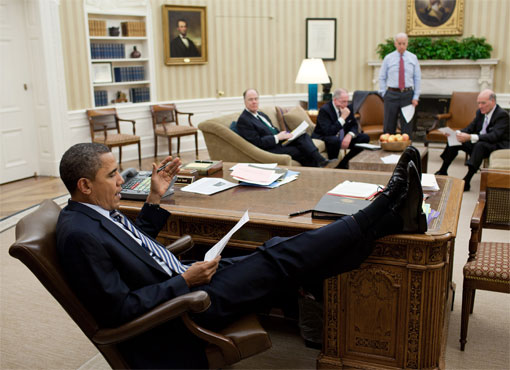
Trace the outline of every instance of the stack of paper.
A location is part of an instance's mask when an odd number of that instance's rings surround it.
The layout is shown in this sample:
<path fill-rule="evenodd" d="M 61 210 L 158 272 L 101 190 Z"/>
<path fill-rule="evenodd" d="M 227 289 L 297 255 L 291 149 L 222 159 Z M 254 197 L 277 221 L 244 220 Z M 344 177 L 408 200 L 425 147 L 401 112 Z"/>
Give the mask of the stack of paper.
<path fill-rule="evenodd" d="M 219 192 L 239 185 L 228 181 L 221 178 L 210 178 L 206 177 L 198 180 L 187 186 L 181 188 L 181 191 L 190 192 L 207 195 L 211 195 L 218 192 Z"/>
<path fill-rule="evenodd" d="M 344 181 L 328 192 L 327 194 L 340 196 L 357 198 L 368 199 L 372 198 L 378 191 L 384 188 L 383 186 L 375 184 L 359 182 Z"/>
<path fill-rule="evenodd" d="M 309 127 L 308 123 L 306 121 L 302 121 L 302 123 L 291 132 L 292 136 L 292 137 L 282 142 L 282 145 L 286 145 L 305 133 L 306 131 Z"/>
<path fill-rule="evenodd" d="M 234 167 L 231 176 L 235 179 L 242 182 L 254 184 L 259 185 L 269 185 L 273 183 L 281 177 L 285 175 L 286 171 L 279 169 L 265 168 L 258 166 L 250 164 L 239 164 Z"/>
<path fill-rule="evenodd" d="M 421 184 L 424 191 L 436 191 L 440 190 L 436 179 L 434 174 L 430 174 L 424 173 L 422 176 Z"/>

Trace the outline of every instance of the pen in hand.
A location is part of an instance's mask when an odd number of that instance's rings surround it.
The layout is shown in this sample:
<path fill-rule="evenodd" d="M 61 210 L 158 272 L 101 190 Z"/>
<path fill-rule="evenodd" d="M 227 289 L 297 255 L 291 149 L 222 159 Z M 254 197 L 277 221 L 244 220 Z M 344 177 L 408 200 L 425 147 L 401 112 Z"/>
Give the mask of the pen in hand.
<path fill-rule="evenodd" d="M 308 213 L 314 211 L 311 209 L 307 209 L 309 210 L 305 210 L 292 213 L 289 214 L 289 217 L 292 217 Z"/>

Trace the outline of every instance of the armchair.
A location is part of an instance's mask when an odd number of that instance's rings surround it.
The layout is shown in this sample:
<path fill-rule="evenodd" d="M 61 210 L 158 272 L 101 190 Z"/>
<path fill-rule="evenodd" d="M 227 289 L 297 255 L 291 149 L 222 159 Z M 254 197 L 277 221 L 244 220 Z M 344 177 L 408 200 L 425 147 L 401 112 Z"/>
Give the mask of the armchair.
<path fill-rule="evenodd" d="M 92 142 L 104 144 L 110 148 L 117 147 L 119 148 L 119 165 L 122 161 L 122 146 L 134 144 L 138 145 L 139 166 L 141 169 L 141 151 L 140 136 L 136 136 L 135 121 L 118 118 L 116 108 L 106 108 L 104 109 L 95 109 L 86 111 L 90 127 Z M 120 132 L 120 121 L 131 122 L 133 134 L 124 134 Z"/>
<path fill-rule="evenodd" d="M 462 352 L 465 348 L 469 319 L 469 315 L 473 312 L 475 293 L 476 289 L 488 290 L 497 292 L 510 293 L 510 243 L 482 241 L 482 232 L 484 228 L 499 229 L 505 229 L 510 230 L 510 171 L 502 170 L 482 169 L 479 198 L 471 219 L 471 236 L 469 242 L 469 255 L 467 263 L 463 266 L 463 283 L 460 342 Z"/>
<path fill-rule="evenodd" d="M 368 94 L 359 108 L 358 114 L 354 115 L 358 118 L 361 130 L 366 134 L 369 135 L 371 141 L 378 140 L 383 131 L 384 111 L 384 104 L 382 98 L 377 94 Z"/>
<path fill-rule="evenodd" d="M 471 122 L 475 116 L 477 108 L 477 102 L 478 92 L 453 92 L 451 99 L 448 113 L 440 114 L 436 115 L 436 120 L 432 126 L 426 131 L 425 146 L 427 146 L 431 142 L 447 143 L 447 138 L 439 129 L 441 120 L 446 120 L 445 125 L 455 130 L 459 130 L 466 127 Z"/>
<path fill-rule="evenodd" d="M 175 298 L 163 303 L 137 318 L 116 328 L 101 327 L 81 303 L 66 281 L 65 276 L 57 258 L 55 232 L 60 207 L 51 200 L 45 200 L 37 210 L 21 219 L 16 226 L 16 240 L 9 250 L 9 254 L 25 264 L 59 303 L 114 369 L 125 369 L 130 367 L 119 350 L 119 345 L 131 338 L 141 334 L 170 320 L 182 320 L 186 327 L 195 335 L 207 342 L 206 353 L 210 368 L 218 368 L 226 366 L 263 351 L 271 347 L 270 339 L 253 314 L 242 318 L 220 332 L 213 332 L 197 325 L 188 314 L 206 310 L 210 304 L 209 295 L 204 291 L 192 292 Z M 193 243 L 189 236 L 185 236 L 170 245 L 168 249 L 178 254 L 190 249 Z"/>
<path fill-rule="evenodd" d="M 157 157 L 157 152 L 158 136 L 168 138 L 169 155 L 172 155 L 172 145 L 171 141 L 175 136 L 177 139 L 177 154 L 180 155 L 180 138 L 183 136 L 194 135 L 196 156 L 198 159 L 198 129 L 194 127 L 191 122 L 191 117 L 193 113 L 182 112 L 177 110 L 175 104 L 163 104 L 159 105 L 152 105 L 150 108 L 152 116 L 154 135 L 154 146 L 155 148 L 154 157 Z M 188 115 L 188 125 L 190 126 L 179 125 L 179 115 Z"/>

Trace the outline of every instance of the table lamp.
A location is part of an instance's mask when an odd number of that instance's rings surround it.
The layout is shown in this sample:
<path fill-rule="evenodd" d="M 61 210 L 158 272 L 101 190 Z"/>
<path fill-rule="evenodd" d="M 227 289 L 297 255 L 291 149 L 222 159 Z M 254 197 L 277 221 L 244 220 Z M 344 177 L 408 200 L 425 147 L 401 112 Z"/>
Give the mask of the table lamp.
<path fill-rule="evenodd" d="M 308 110 L 317 110 L 317 101 L 318 83 L 329 83 L 330 81 L 329 77 L 323 62 L 321 58 L 313 58 L 311 59 L 304 59 L 302 62 L 297 75 L 295 83 L 302 84 L 308 84 Z"/>

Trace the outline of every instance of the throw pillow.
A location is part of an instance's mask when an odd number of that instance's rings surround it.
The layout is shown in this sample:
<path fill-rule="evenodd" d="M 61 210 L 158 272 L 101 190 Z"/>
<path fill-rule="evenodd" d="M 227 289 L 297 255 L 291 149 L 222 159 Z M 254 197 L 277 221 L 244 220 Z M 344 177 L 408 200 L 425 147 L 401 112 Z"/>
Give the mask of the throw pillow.
<path fill-rule="evenodd" d="M 237 123 L 236 121 L 232 121 L 231 126 L 230 124 L 230 129 L 237 134 L 240 135 L 237 129 Z"/>
<path fill-rule="evenodd" d="M 282 107 L 276 106 L 275 108 L 278 122 L 280 127 L 284 128 L 285 130 L 289 130 L 288 126 L 287 128 L 283 116 L 284 114 L 289 112 L 292 108 L 293 107 Z"/>
<path fill-rule="evenodd" d="M 283 114 L 283 118 L 286 125 L 290 130 L 294 130 L 298 126 L 304 121 L 308 122 L 309 127 L 306 132 L 311 135 L 315 127 L 315 126 L 304 109 L 299 106 L 293 108 L 288 112 Z"/>

